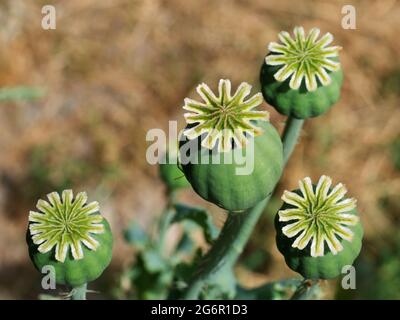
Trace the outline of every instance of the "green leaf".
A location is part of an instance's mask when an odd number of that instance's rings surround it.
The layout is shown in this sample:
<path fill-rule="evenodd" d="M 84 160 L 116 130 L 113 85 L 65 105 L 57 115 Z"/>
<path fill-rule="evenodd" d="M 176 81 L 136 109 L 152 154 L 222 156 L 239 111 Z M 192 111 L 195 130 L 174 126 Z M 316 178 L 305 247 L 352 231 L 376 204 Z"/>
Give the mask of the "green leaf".
<path fill-rule="evenodd" d="M 197 224 L 201 229 L 202 227 L 203 233 L 205 238 L 208 243 L 212 243 L 216 239 L 218 235 L 218 230 L 213 223 L 211 217 L 205 209 L 196 207 L 191 207 L 181 204 L 176 204 L 175 207 L 176 213 L 172 220 L 172 223 L 176 223 L 185 220 L 189 220 Z"/>
<path fill-rule="evenodd" d="M 174 274 L 173 273 L 173 269 L 167 260 L 165 260 L 155 248 L 147 247 L 146 250 L 141 251 L 136 255 L 135 263 L 131 268 L 128 274 L 132 281 L 133 286 L 134 298 L 139 299 L 165 299 L 171 286 Z"/>
<path fill-rule="evenodd" d="M 188 282 L 198 269 L 198 266 L 202 256 L 203 256 L 202 250 L 199 247 L 194 253 L 193 258 L 189 261 L 182 261 L 175 266 L 174 273 L 174 286 L 173 290 L 169 294 L 168 299 L 172 299 L 174 300 L 180 298 L 184 289 L 187 288 Z"/>
<path fill-rule="evenodd" d="M 236 296 L 237 283 L 232 267 L 228 265 L 220 270 L 215 274 L 211 278 L 207 283 L 201 295 L 201 299 L 232 299 Z"/>
<path fill-rule="evenodd" d="M 242 262 L 243 266 L 250 270 L 256 271 L 261 269 L 264 268 L 270 258 L 270 254 L 264 250 L 260 249 L 259 250 L 255 250 L 250 253 L 246 255 Z"/>
<path fill-rule="evenodd" d="M 157 250 L 153 249 L 148 249 L 143 252 L 143 260 L 146 270 L 150 272 L 151 273 L 155 273 L 164 271 L 168 266 L 167 262 L 164 259 L 159 253 Z"/>
<path fill-rule="evenodd" d="M 136 222 L 132 222 L 125 231 L 124 233 L 124 237 L 128 243 L 134 245 L 140 249 L 142 249 L 146 246 L 149 241 L 149 238 L 147 234 L 143 228 L 138 224 Z"/>
<path fill-rule="evenodd" d="M 42 88 L 36 87 L 19 86 L 15 87 L 8 87 L 0 89 L 0 102 L 17 101 L 21 101 L 23 100 L 28 101 L 36 99 L 43 97 L 46 93 L 44 89 Z"/>
<path fill-rule="evenodd" d="M 189 254 L 194 250 L 195 244 L 194 242 L 188 234 L 188 233 L 184 232 L 176 248 L 176 252 L 185 254 Z"/>

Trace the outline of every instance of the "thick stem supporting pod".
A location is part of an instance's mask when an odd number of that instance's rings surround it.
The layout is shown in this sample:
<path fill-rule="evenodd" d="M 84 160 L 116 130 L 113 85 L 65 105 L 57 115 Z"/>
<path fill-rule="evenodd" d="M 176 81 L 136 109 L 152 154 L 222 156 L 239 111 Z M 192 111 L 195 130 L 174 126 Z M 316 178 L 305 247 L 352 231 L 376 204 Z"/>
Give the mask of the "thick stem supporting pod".
<path fill-rule="evenodd" d="M 87 284 L 85 283 L 77 287 L 74 287 L 71 292 L 71 300 L 86 300 L 87 288 Z"/>

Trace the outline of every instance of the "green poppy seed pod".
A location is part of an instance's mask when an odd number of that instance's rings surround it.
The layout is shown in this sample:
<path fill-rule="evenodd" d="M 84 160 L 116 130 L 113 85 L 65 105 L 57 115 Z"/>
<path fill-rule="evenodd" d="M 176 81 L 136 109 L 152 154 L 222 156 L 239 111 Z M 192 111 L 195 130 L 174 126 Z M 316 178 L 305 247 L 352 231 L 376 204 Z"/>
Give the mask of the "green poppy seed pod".
<path fill-rule="evenodd" d="M 295 27 L 293 39 L 288 32 L 280 32 L 278 36 L 281 43 L 271 42 L 268 47 L 270 52 L 266 57 L 261 69 L 260 76 L 261 88 L 264 99 L 280 113 L 300 119 L 304 119 L 318 116 L 329 110 L 339 99 L 343 78 L 343 73 L 339 62 L 338 53 L 341 47 L 337 46 L 327 46 L 333 41 L 333 37 L 329 32 L 317 40 L 321 30 L 312 28 L 306 37 L 303 27 Z"/>
<path fill-rule="evenodd" d="M 341 275 L 343 267 L 352 264 L 360 252 L 362 244 L 363 230 L 356 208 L 356 200 L 352 198 L 343 198 L 348 190 L 340 183 L 331 189 L 332 179 L 323 175 L 316 186 L 312 184 L 311 179 L 307 177 L 299 182 L 300 188 L 291 192 L 285 191 L 282 197 L 284 204 L 278 212 L 275 219 L 277 249 L 284 255 L 287 265 L 293 270 L 299 273 L 306 279 L 331 279 Z"/>
<path fill-rule="evenodd" d="M 178 166 L 178 157 L 174 156 L 175 152 L 172 154 L 170 151 L 165 153 L 166 163 L 160 163 L 159 168 L 159 173 L 160 177 L 167 187 L 168 189 L 172 191 L 184 188 L 191 186 L 190 185 L 183 173 Z"/>
<path fill-rule="evenodd" d="M 251 207 L 268 196 L 281 176 L 283 164 L 283 154 L 281 140 L 276 130 L 269 122 L 269 114 L 265 111 L 258 111 L 252 110 L 263 102 L 261 94 L 257 94 L 246 100 L 251 90 L 251 86 L 243 82 L 232 96 L 230 80 L 219 80 L 219 93 L 217 97 L 205 83 L 198 86 L 197 91 L 202 98 L 204 102 L 199 102 L 186 98 L 184 109 L 190 111 L 184 115 L 188 125 L 183 133 L 190 142 L 182 141 L 180 149 L 180 156 L 183 172 L 195 191 L 203 198 L 229 211 L 241 211 Z M 184 146 L 188 146 L 191 153 L 189 162 L 182 161 L 187 155 Z"/>
<path fill-rule="evenodd" d="M 98 278 L 109 264 L 112 257 L 113 238 L 110 227 L 106 219 L 100 215 L 98 202 L 87 203 L 87 196 L 85 192 L 78 193 L 74 200 L 72 190 L 64 190 L 61 197 L 56 191 L 47 195 L 49 201 L 39 200 L 36 206 L 39 212 L 30 211 L 28 228 L 26 238 L 30 257 L 36 269 L 42 272 L 43 266 L 51 266 L 55 268 L 56 283 L 77 287 Z"/>

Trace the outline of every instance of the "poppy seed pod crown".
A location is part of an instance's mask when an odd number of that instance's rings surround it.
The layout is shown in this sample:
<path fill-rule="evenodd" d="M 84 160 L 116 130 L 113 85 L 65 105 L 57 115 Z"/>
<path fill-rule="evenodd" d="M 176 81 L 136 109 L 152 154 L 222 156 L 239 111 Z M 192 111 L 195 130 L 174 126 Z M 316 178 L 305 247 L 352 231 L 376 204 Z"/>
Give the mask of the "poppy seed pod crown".
<path fill-rule="evenodd" d="M 343 184 L 339 184 L 332 188 L 332 179 L 326 176 L 322 176 L 315 187 L 308 177 L 299 182 L 299 189 L 291 192 L 285 191 L 282 197 L 284 204 L 276 215 L 275 224 L 277 231 L 277 242 L 278 248 L 284 256 L 289 267 L 302 274 L 306 279 L 333 278 L 339 275 L 344 265 L 351 265 L 360 252 L 363 230 L 356 209 L 356 200 L 352 198 L 344 198 L 347 191 Z"/>
<path fill-rule="evenodd" d="M 39 200 L 36 207 L 39 211 L 31 211 L 29 215 L 29 224 L 27 232 L 27 240 L 30 256 L 36 268 L 40 271 L 44 265 L 52 265 L 55 269 L 57 283 L 78 286 L 95 279 L 100 276 L 111 260 L 113 240 L 109 224 L 99 213 L 99 205 L 96 201 L 86 204 L 87 196 L 85 192 L 78 193 L 74 200 L 72 190 L 63 190 L 61 198 L 56 191 L 47 195 L 48 201 Z"/>
<path fill-rule="evenodd" d="M 219 152 L 229 152 L 232 148 L 232 142 L 235 147 L 242 148 L 248 143 L 248 135 L 259 135 L 263 132 L 260 127 L 254 125 L 254 121 L 269 121 L 269 113 L 265 111 L 258 111 L 252 110 L 262 103 L 262 95 L 259 93 L 246 100 L 246 97 L 250 94 L 251 86 L 245 82 L 241 83 L 235 93 L 231 94 L 231 81 L 220 79 L 218 89 L 218 96 L 215 95 L 207 85 L 203 83 L 198 86 L 196 90 L 204 102 L 200 102 L 187 98 L 184 100 L 185 104 L 182 108 L 190 112 L 184 114 L 185 119 L 188 124 L 194 124 L 193 126 L 184 130 L 184 135 L 191 140 L 196 138 L 206 133 L 205 137 L 202 141 L 201 145 L 206 148 L 211 149 L 217 144 Z"/>
<path fill-rule="evenodd" d="M 182 150 L 182 145 L 193 144 L 196 154 L 191 155 L 194 160 L 187 163 L 182 163 L 182 170 L 195 191 L 203 198 L 229 211 L 242 211 L 253 206 L 271 193 L 281 174 L 283 165 L 283 157 L 281 140 L 276 130 L 268 121 L 269 116 L 268 112 L 253 110 L 262 103 L 261 93 L 256 94 L 248 99 L 245 98 L 250 94 L 251 86 L 246 83 L 241 83 L 235 93 L 231 95 L 231 84 L 229 80 L 220 80 L 218 90 L 220 94 L 216 95 L 204 84 L 198 85 L 197 90 L 204 102 L 198 102 L 191 99 L 185 99 L 184 109 L 191 112 L 184 115 L 188 124 L 183 133 L 188 140 L 181 143 L 180 160 L 186 156 Z M 237 169 L 248 165 L 252 168 L 245 174 L 239 175 Z M 245 158 L 246 163 L 242 163 L 244 152 Z"/>
<path fill-rule="evenodd" d="M 260 78 L 263 96 L 268 103 L 275 107 L 277 111 L 285 115 L 301 119 L 313 117 L 320 115 L 327 111 L 339 98 L 343 75 L 338 58 L 340 46 L 329 46 L 333 39 L 331 34 L 327 33 L 318 39 L 320 32 L 319 28 L 313 28 L 306 36 L 303 27 L 294 27 L 294 38 L 288 32 L 282 31 L 278 36 L 281 43 L 271 42 L 268 47 L 270 52 L 266 57 L 261 70 Z"/>

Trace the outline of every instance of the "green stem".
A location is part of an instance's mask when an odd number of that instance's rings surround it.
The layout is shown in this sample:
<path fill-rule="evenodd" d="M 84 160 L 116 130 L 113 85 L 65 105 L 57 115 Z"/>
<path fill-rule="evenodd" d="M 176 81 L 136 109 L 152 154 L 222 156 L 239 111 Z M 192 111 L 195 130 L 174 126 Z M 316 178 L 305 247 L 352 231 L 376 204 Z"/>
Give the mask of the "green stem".
<path fill-rule="evenodd" d="M 266 206 L 272 194 L 254 206 L 242 213 L 229 213 L 228 217 L 222 229 L 219 237 L 212 247 L 201 262 L 197 272 L 192 278 L 186 291 L 183 296 L 184 299 L 197 299 L 205 283 L 223 267 L 228 265 L 233 266 L 236 262 L 243 250 L 255 226 Z M 304 121 L 289 117 L 286 124 L 282 139 L 283 143 L 283 152 L 284 164 L 286 164 L 295 146 L 301 130 Z"/>
<path fill-rule="evenodd" d="M 304 119 L 297 119 L 293 117 L 288 117 L 283 134 L 282 140 L 283 142 L 283 156 L 284 164 L 286 165 L 291 155 L 298 140 L 298 138 L 304 123 Z"/>
<path fill-rule="evenodd" d="M 185 299 L 197 299 L 205 283 L 224 266 L 229 265 L 234 265 L 237 259 L 241 253 L 253 229 L 265 207 L 270 197 L 267 198 L 258 203 L 256 206 L 243 213 L 229 213 L 228 217 L 220 234 L 220 236 L 201 262 L 197 274 L 195 274 L 184 296 Z"/>
<path fill-rule="evenodd" d="M 88 283 L 86 283 L 82 285 L 77 287 L 74 287 L 71 292 L 71 299 L 74 300 L 86 300 L 87 284 Z"/>

